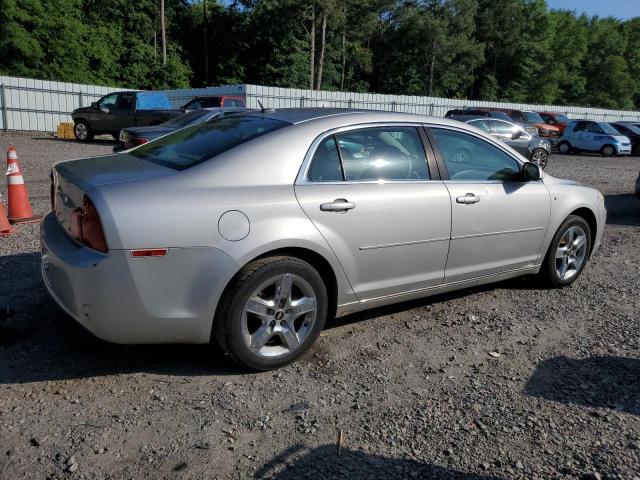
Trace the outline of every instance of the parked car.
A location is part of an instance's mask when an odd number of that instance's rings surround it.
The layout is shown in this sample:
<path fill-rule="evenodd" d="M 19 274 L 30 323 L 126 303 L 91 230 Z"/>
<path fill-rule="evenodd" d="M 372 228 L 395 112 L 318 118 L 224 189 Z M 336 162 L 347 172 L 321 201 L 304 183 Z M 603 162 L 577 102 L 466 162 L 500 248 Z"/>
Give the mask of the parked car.
<path fill-rule="evenodd" d="M 328 318 L 424 296 L 537 273 L 551 286 L 561 287 L 574 283 L 601 242 L 606 216 L 603 198 L 598 190 L 549 176 L 496 139 L 466 124 L 446 119 L 400 113 L 317 108 L 240 113 L 188 127 L 121 154 L 56 163 L 52 173 L 53 210 L 41 223 L 42 275 L 54 300 L 83 326 L 105 340 L 121 343 L 205 343 L 215 339 L 238 362 L 257 371 L 276 368 L 295 360 L 314 343 Z M 463 149 L 470 153 L 463 159 L 457 154 Z"/>
<path fill-rule="evenodd" d="M 160 92 L 149 92 L 125 91 L 111 93 L 104 96 L 96 102 L 92 102 L 91 106 L 75 109 L 71 115 L 74 122 L 74 135 L 80 141 L 88 141 L 93 139 L 94 135 L 109 134 L 118 140 L 120 130 L 127 127 L 157 125 L 183 113 L 182 111 L 172 109 L 171 104 L 165 94 Z"/>
<path fill-rule="evenodd" d="M 631 151 L 634 156 L 640 156 L 640 127 L 637 126 L 631 123 L 623 122 L 615 122 L 609 124 L 613 127 L 621 134 L 627 137 L 631 142 Z"/>
<path fill-rule="evenodd" d="M 446 118 L 460 117 L 464 116 L 473 117 L 486 117 L 497 118 L 509 121 L 510 117 L 506 113 L 497 111 L 489 111 L 481 110 L 470 107 L 464 107 L 466 108 L 453 109 L 448 111 L 445 115 Z"/>
<path fill-rule="evenodd" d="M 244 97 L 240 96 L 200 96 L 191 100 L 180 108 L 185 112 L 203 108 L 244 108 L 246 104 Z"/>
<path fill-rule="evenodd" d="M 565 129 L 571 121 L 568 117 L 560 113 L 556 112 L 537 112 L 547 125 L 551 125 L 558 128 L 560 132 L 560 136 L 562 135 Z"/>
<path fill-rule="evenodd" d="M 551 147 L 549 141 L 541 138 L 537 135 L 531 135 L 520 126 L 505 120 L 482 117 L 469 118 L 463 117 L 451 117 L 454 119 L 460 120 L 478 128 L 496 138 L 504 142 L 526 158 L 537 164 L 543 169 L 546 167 L 551 153 Z"/>
<path fill-rule="evenodd" d="M 119 144 L 114 147 L 113 151 L 116 152 L 129 149 L 149 142 L 167 134 L 188 126 L 195 125 L 218 117 L 247 110 L 245 109 L 232 109 L 208 108 L 202 109 L 194 110 L 173 118 L 166 122 L 156 126 L 140 127 L 132 127 L 121 130 L 119 137 Z"/>
<path fill-rule="evenodd" d="M 563 135 L 559 142 L 558 147 L 559 152 L 563 154 L 569 153 L 572 151 L 579 152 L 583 151 L 598 152 L 607 157 L 614 155 L 630 155 L 631 151 L 631 144 L 629 138 L 620 134 L 617 130 L 607 123 L 588 120 L 577 120 L 572 122 L 565 130 Z"/>
<path fill-rule="evenodd" d="M 560 129 L 545 122 L 540 115 L 532 111 L 526 111 L 511 109 L 481 107 L 482 109 L 489 110 L 500 111 L 506 113 L 512 121 L 526 128 L 528 127 L 535 128 L 539 136 L 543 138 L 547 138 L 550 142 L 553 148 L 557 145 L 560 134 Z"/>

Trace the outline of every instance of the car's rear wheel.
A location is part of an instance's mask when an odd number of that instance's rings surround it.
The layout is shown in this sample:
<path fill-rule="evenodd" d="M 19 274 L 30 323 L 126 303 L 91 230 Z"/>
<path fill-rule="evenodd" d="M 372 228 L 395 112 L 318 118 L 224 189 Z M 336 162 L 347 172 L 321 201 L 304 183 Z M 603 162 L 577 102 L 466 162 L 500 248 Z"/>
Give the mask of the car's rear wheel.
<path fill-rule="evenodd" d="M 326 288 L 319 273 L 309 264 L 297 258 L 278 256 L 258 260 L 248 265 L 239 273 L 226 291 L 216 317 L 215 335 L 218 342 L 238 363 L 255 370 L 270 370 L 286 365 L 299 357 L 315 342 L 324 326 L 328 309 L 328 297 Z"/>
<path fill-rule="evenodd" d="M 563 287 L 571 284 L 580 276 L 588 260 L 591 250 L 591 233 L 589 225 L 582 217 L 571 215 L 561 224 L 552 241 L 546 256 L 541 273 L 543 277 L 552 287 Z"/>
<path fill-rule="evenodd" d="M 548 162 L 549 157 L 549 153 L 545 149 L 541 148 L 535 148 L 531 155 L 531 162 L 538 164 L 541 169 L 545 168 Z"/>
<path fill-rule="evenodd" d="M 84 120 L 80 120 L 75 123 L 74 128 L 74 134 L 77 140 L 83 142 L 92 140 L 94 136 L 92 131 L 88 123 Z"/>
<path fill-rule="evenodd" d="M 616 153 L 616 152 L 615 148 L 611 145 L 604 145 L 601 149 L 601 154 L 606 157 L 610 157 Z"/>
<path fill-rule="evenodd" d="M 633 156 L 640 156 L 640 142 L 633 147 Z"/>
<path fill-rule="evenodd" d="M 569 154 L 571 151 L 571 144 L 570 146 L 569 142 L 563 141 L 558 144 L 558 149 L 559 153 L 564 154 Z"/>

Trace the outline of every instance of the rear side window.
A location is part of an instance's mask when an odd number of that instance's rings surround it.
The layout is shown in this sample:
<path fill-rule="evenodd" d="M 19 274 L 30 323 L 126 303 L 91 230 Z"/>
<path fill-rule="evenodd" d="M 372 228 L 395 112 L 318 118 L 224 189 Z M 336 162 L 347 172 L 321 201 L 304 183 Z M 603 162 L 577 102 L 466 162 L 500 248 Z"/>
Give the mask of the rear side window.
<path fill-rule="evenodd" d="M 512 181 L 519 177 L 520 167 L 519 163 L 497 147 L 477 137 L 460 132 L 442 129 L 434 129 L 433 132 L 440 150 L 449 175 L 450 180 L 471 181 L 484 181 L 491 180 Z"/>
<path fill-rule="evenodd" d="M 314 154 L 308 174 L 308 180 L 314 182 L 328 182 L 343 181 L 343 175 L 339 154 L 334 136 L 332 135 L 324 139 L 318 146 Z"/>
<path fill-rule="evenodd" d="M 426 157 L 423 144 L 415 127 L 379 127 L 367 128 L 340 133 L 336 135 L 342 159 L 345 181 L 409 180 L 429 180 Z"/>
<path fill-rule="evenodd" d="M 174 169 L 183 170 L 208 160 L 224 152 L 268 133 L 290 125 L 290 123 L 261 116 L 234 115 L 185 128 L 168 135 L 130 151 L 129 155 L 147 160 Z"/>

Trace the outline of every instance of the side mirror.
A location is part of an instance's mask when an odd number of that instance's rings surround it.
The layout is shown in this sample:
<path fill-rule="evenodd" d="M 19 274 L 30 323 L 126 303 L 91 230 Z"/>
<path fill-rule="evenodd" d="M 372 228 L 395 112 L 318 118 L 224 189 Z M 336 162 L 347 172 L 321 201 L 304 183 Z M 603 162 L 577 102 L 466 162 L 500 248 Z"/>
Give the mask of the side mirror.
<path fill-rule="evenodd" d="M 536 164 L 532 162 L 525 162 L 522 168 L 522 175 L 525 181 L 536 181 L 540 180 L 542 176 L 540 167 Z"/>
<path fill-rule="evenodd" d="M 91 107 L 95 109 L 99 108 L 98 107 L 98 103 L 96 102 L 91 102 Z"/>
<path fill-rule="evenodd" d="M 516 140 L 520 138 L 522 135 L 522 131 L 519 129 L 518 129 L 514 131 L 511 138 L 513 139 L 511 140 Z"/>
<path fill-rule="evenodd" d="M 110 111 L 110 109 L 105 107 L 100 107 L 100 110 L 105 113 L 108 114 Z"/>

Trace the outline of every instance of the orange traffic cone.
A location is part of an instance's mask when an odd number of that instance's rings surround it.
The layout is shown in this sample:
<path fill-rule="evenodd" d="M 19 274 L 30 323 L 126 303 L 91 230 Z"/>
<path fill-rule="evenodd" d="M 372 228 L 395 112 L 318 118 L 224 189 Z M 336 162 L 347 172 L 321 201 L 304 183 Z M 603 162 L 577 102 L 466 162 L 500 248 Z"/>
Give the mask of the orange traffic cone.
<path fill-rule="evenodd" d="M 7 170 L 6 174 L 8 183 L 8 218 L 11 223 L 23 223 L 37 220 L 32 211 L 22 173 L 19 167 L 17 154 L 15 146 L 10 146 L 7 152 Z"/>
<path fill-rule="evenodd" d="M 0 237 L 5 237 L 13 233 L 13 228 L 11 227 L 0 198 Z"/>

